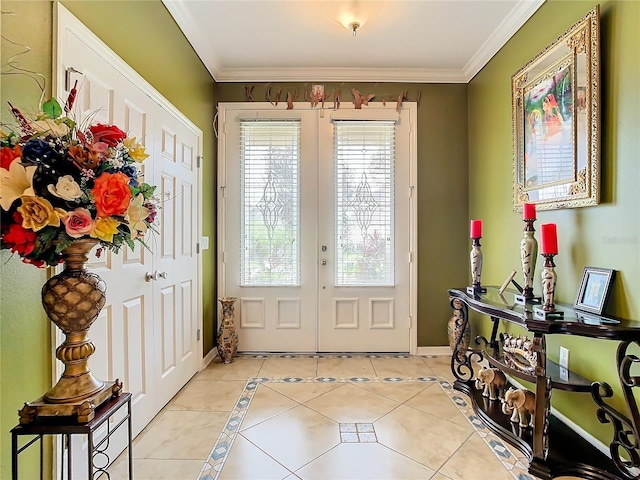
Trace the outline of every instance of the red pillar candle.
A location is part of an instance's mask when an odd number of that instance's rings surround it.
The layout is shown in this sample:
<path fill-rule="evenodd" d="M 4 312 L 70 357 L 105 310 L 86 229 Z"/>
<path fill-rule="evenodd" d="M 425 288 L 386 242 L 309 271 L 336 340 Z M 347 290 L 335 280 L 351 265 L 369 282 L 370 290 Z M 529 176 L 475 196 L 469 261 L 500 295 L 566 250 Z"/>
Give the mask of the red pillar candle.
<path fill-rule="evenodd" d="M 536 209 L 535 204 L 531 203 L 524 203 L 523 206 L 523 219 L 526 220 L 531 220 L 536 219 Z"/>
<path fill-rule="evenodd" d="M 540 226 L 541 240 L 541 254 L 557 254 L 558 252 L 557 235 L 556 224 L 543 224 Z"/>
<path fill-rule="evenodd" d="M 473 238 L 478 238 L 482 237 L 482 220 L 477 219 L 479 220 L 471 220 L 470 229 L 470 237 Z"/>

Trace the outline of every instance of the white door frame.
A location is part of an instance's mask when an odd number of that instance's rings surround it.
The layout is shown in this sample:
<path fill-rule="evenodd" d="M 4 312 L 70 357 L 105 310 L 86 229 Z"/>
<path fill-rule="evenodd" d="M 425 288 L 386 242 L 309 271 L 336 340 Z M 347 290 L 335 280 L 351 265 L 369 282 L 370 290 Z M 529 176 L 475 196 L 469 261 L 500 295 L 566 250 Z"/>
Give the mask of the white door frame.
<path fill-rule="evenodd" d="M 417 150 L 415 138 L 417 127 L 417 104 L 413 102 L 405 102 L 403 107 L 411 110 L 411 126 L 410 130 L 412 137 L 410 143 L 410 184 L 411 188 L 410 211 L 410 228 L 409 237 L 410 251 L 406 253 L 410 256 L 409 272 L 410 276 L 409 296 L 410 300 L 410 354 L 417 355 L 417 210 Z M 226 245 L 224 233 L 226 229 L 225 204 L 224 190 L 226 186 L 222 183 L 226 176 L 226 157 L 225 142 L 221 140 L 218 143 L 218 168 L 217 203 L 218 207 L 217 242 L 217 267 L 218 296 L 225 296 L 225 270 L 224 266 Z M 284 102 L 274 106 L 266 102 L 220 102 L 218 106 L 218 118 L 227 118 L 227 111 L 236 110 L 257 110 L 264 111 L 267 119 L 269 109 L 276 110 L 285 110 L 288 105 Z M 295 102 L 292 107 L 297 110 L 320 110 L 320 116 L 328 114 L 334 109 L 313 107 L 307 102 Z M 384 105 L 380 102 L 373 102 L 369 104 L 372 108 L 386 108 L 391 110 L 395 109 L 395 105 Z M 345 102 L 339 110 L 347 110 L 354 109 L 354 105 Z M 224 134 L 224 122 L 218 124 L 220 135 Z"/>

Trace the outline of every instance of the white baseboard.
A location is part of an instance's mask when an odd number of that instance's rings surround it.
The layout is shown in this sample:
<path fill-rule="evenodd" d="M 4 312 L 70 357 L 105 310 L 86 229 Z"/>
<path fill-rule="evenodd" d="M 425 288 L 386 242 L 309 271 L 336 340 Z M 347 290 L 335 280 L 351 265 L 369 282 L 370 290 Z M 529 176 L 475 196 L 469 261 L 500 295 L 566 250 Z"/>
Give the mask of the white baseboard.
<path fill-rule="evenodd" d="M 448 346 L 427 346 L 425 347 L 418 347 L 416 354 L 422 356 L 435 356 L 433 355 L 441 356 L 445 355 L 447 356 L 451 356 L 452 352 L 451 348 Z"/>
<path fill-rule="evenodd" d="M 202 361 L 201 366 L 201 370 L 205 369 L 215 358 L 217 355 L 217 350 L 214 346 L 205 356 Z"/>

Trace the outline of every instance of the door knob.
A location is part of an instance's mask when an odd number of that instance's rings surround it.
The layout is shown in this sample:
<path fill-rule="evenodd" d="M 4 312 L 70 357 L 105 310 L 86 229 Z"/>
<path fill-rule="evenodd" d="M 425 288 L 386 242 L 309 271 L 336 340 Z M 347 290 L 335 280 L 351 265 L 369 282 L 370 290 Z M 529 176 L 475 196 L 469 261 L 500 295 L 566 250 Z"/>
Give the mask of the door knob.
<path fill-rule="evenodd" d="M 156 281 L 160 279 L 161 278 L 165 279 L 169 277 L 168 276 L 167 272 L 160 272 L 156 270 L 154 273 L 148 272 L 145 275 L 145 281 L 147 282 Z"/>
<path fill-rule="evenodd" d="M 154 280 L 158 280 L 159 276 L 158 272 L 157 271 L 153 273 L 149 272 L 148 271 L 145 275 L 145 280 L 146 282 L 150 282 Z"/>
<path fill-rule="evenodd" d="M 326 259 L 322 259 L 321 261 L 321 265 L 326 266 L 327 262 L 327 260 Z"/>

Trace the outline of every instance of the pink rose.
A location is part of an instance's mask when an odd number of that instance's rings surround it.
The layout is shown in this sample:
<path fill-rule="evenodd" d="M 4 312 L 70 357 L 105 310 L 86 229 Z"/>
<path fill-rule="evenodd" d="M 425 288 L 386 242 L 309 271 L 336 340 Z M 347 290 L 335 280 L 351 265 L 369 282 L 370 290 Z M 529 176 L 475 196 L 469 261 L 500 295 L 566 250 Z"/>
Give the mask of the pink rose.
<path fill-rule="evenodd" d="M 89 211 L 83 208 L 77 208 L 61 220 L 64 223 L 66 232 L 71 238 L 79 238 L 92 232 L 94 228 L 94 222 Z"/>

